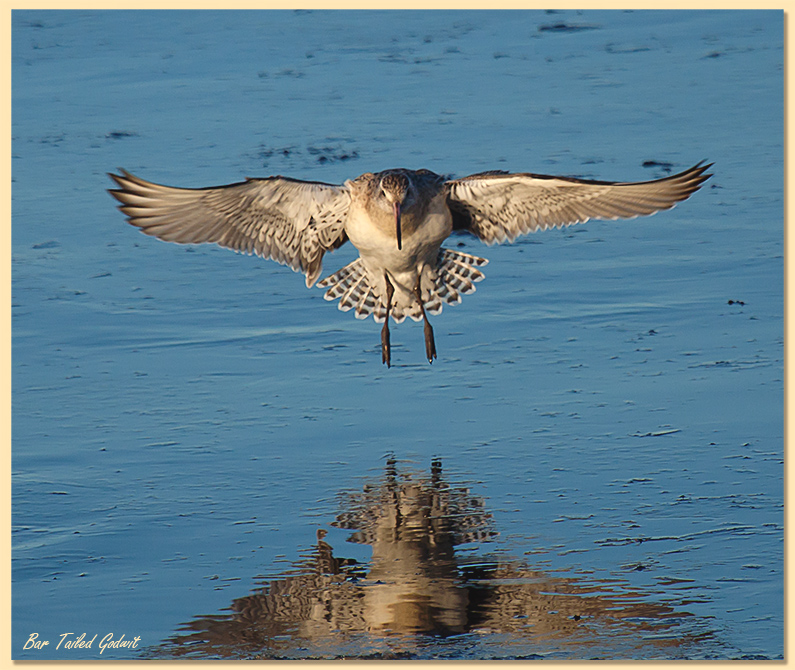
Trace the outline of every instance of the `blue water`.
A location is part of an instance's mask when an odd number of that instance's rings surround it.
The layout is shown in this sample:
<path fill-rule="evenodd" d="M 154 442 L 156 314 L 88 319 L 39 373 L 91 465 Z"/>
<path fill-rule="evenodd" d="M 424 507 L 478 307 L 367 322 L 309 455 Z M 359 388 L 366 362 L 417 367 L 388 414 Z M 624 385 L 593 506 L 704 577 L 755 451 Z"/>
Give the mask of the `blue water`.
<path fill-rule="evenodd" d="M 453 545 L 452 594 L 493 593 L 501 570 L 522 587 L 505 595 L 503 618 L 527 616 L 529 584 L 566 576 L 581 588 L 608 589 L 633 601 L 626 616 L 657 621 L 662 611 L 676 614 L 664 634 L 646 624 L 614 631 L 594 613 L 589 635 L 550 614 L 534 627 L 483 627 L 483 604 L 449 636 L 430 628 L 393 636 L 370 629 L 287 627 L 275 644 L 196 646 L 196 656 L 468 658 L 783 658 L 783 13 L 779 11 L 631 12 L 13 12 L 13 657 L 17 659 L 129 659 L 171 654 L 181 629 L 295 573 L 321 527 L 336 556 L 353 557 L 363 569 L 356 587 L 371 595 L 377 545 L 353 544 L 335 524 L 349 494 L 382 484 L 388 454 L 403 471 L 426 477 L 437 457 L 450 484 L 480 498 L 497 536 Z M 703 159 L 715 162 L 710 182 L 675 210 L 628 222 L 599 222 L 531 235 L 512 245 L 485 248 L 473 238 L 454 237 L 449 244 L 491 260 L 476 293 L 433 319 L 440 359 L 427 365 L 420 326 L 408 321 L 393 328 L 393 368 L 381 366 L 379 326 L 338 311 L 286 267 L 209 246 L 181 247 L 143 236 L 126 224 L 107 193 L 109 172 L 120 166 L 153 181 L 194 188 L 272 174 L 337 183 L 367 171 L 403 166 L 464 175 L 493 168 L 625 181 L 657 178 Z M 65 633 L 96 639 L 90 648 L 54 648 Z M 324 259 L 328 274 L 355 257 L 345 247 Z M 135 648 L 98 648 L 106 636 L 138 642 Z M 487 565 L 477 590 L 464 578 L 473 565 Z M 24 649 L 33 634 L 50 645 Z"/>

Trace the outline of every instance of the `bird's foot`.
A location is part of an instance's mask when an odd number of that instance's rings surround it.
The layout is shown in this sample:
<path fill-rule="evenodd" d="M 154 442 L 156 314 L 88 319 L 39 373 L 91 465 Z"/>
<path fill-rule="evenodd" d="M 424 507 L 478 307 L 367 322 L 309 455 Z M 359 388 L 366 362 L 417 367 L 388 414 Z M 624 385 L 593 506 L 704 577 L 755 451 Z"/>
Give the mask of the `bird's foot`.
<path fill-rule="evenodd" d="M 426 356 L 431 364 L 433 363 L 433 359 L 437 358 L 435 343 L 432 326 L 426 318 L 424 324 L 424 331 L 426 350 Z"/>
<path fill-rule="evenodd" d="M 385 322 L 381 332 L 382 359 L 382 363 L 386 364 L 388 368 L 391 367 L 391 356 L 390 335 L 388 326 L 388 322 Z"/>

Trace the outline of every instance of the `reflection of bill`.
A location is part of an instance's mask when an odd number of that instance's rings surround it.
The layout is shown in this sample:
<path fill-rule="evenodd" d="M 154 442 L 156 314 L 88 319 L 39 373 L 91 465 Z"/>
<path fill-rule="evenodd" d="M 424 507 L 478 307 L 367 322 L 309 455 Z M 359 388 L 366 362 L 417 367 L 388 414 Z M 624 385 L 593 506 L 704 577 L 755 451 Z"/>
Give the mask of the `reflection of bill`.
<path fill-rule="evenodd" d="M 480 641 L 491 635 L 509 636 L 510 641 L 537 644 L 551 650 L 582 648 L 584 657 L 592 657 L 587 649 L 620 645 L 624 650 L 661 649 L 696 641 L 678 628 L 686 614 L 675 612 L 670 606 L 649 602 L 644 594 L 629 591 L 617 583 L 551 575 L 528 568 L 517 561 L 455 556 L 456 545 L 487 541 L 496 535 L 491 515 L 485 511 L 483 501 L 463 487 L 451 487 L 442 477 L 441 463 L 434 461 L 430 478 L 398 473 L 395 461 L 389 460 L 383 480 L 357 494 L 344 495 L 343 512 L 333 525 L 354 531 L 348 541 L 372 546 L 372 559 L 367 565 L 335 556 L 323 530 L 318 531 L 317 545 L 284 577 L 268 582 L 263 588 L 232 603 L 232 613 L 198 618 L 186 625 L 183 632 L 153 652 L 157 656 L 287 657 L 352 656 L 351 651 L 339 652 L 342 644 L 383 639 L 392 655 L 411 655 L 422 634 L 440 637 L 475 633 Z"/>

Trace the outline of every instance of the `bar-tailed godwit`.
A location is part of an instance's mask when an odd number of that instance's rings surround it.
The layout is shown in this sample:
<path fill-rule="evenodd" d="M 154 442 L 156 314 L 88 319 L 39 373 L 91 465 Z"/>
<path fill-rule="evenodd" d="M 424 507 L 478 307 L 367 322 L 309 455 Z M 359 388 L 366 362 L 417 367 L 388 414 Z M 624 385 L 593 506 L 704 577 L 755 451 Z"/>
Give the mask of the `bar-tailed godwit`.
<path fill-rule="evenodd" d="M 437 357 L 434 335 L 426 313 L 439 314 L 444 303 L 457 304 L 484 276 L 480 269 L 488 260 L 440 246 L 453 231 L 469 232 L 487 244 L 510 242 L 525 233 L 598 219 L 628 219 L 669 209 L 695 192 L 711 175 L 705 172 L 712 165 L 700 163 L 688 170 L 660 179 L 641 182 L 608 182 L 527 173 L 485 172 L 450 180 L 428 170 L 389 169 L 378 173 L 367 173 L 339 185 L 276 176 L 214 187 L 194 189 L 174 188 L 149 182 L 120 169 L 121 175 L 109 174 L 119 187 L 110 191 L 133 226 L 162 240 L 180 243 L 210 243 L 275 260 L 305 274 L 307 288 L 312 286 L 320 276 L 323 255 L 350 240 L 360 253 L 357 259 L 319 282 L 327 300 L 339 300 L 340 310 L 354 309 L 357 318 L 373 317 L 382 327 L 382 362 L 391 365 L 389 317 L 399 324 L 406 316 L 423 321 L 427 359 L 431 362 Z"/>

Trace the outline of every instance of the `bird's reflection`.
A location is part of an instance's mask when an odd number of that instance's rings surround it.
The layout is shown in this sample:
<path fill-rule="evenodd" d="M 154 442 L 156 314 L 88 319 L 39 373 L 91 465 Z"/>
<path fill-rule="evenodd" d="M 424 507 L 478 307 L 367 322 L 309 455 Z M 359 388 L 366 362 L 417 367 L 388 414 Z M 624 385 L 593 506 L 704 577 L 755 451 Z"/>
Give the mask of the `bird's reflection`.
<path fill-rule="evenodd" d="M 525 644 L 554 655 L 554 650 L 580 648 L 585 659 L 597 655 L 607 640 L 630 658 L 634 649 L 669 649 L 697 641 L 679 625 L 689 614 L 649 601 L 648 594 L 634 592 L 617 583 L 539 572 L 516 560 L 475 555 L 471 550 L 456 556 L 457 545 L 488 542 L 497 534 L 483 500 L 462 486 L 453 486 L 443 479 L 441 461 L 433 461 L 430 475 L 399 473 L 395 459 L 388 459 L 384 476 L 358 493 L 342 495 L 343 510 L 332 525 L 353 531 L 348 541 L 371 546 L 372 558 L 367 564 L 337 556 L 326 540 L 326 530 L 318 530 L 316 544 L 289 570 L 251 594 L 233 601 L 229 613 L 197 617 L 152 654 L 157 657 L 290 658 L 368 657 L 383 658 L 409 658 L 429 640 L 471 636 L 481 646 L 492 636 L 504 645 Z M 677 657 L 676 653 L 651 656 Z"/>
<path fill-rule="evenodd" d="M 433 633 L 445 635 L 466 632 L 468 598 L 454 553 L 454 546 L 490 539 L 495 534 L 491 515 L 485 512 L 482 499 L 470 495 L 466 488 L 451 488 L 442 478 L 441 461 L 432 462 L 430 479 L 399 477 L 394 459 L 387 462 L 385 477 L 380 486 L 367 486 L 361 494 L 349 495 L 343 504 L 349 511 L 339 515 L 334 525 L 355 531 L 348 541 L 371 545 L 372 557 L 367 574 L 370 584 L 361 592 L 366 631 L 373 633 Z"/>

